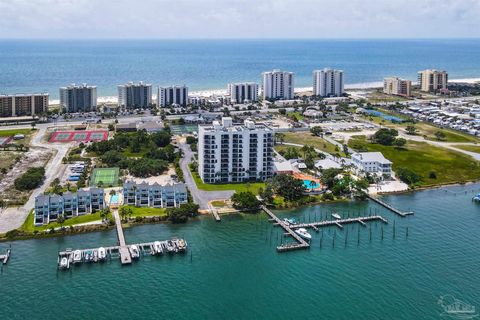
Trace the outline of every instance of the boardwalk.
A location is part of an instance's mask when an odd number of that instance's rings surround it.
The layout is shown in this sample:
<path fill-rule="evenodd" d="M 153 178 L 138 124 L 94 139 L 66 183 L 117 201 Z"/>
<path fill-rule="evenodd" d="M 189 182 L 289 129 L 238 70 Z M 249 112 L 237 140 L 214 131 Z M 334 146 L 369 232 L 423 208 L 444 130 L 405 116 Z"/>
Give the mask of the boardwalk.
<path fill-rule="evenodd" d="M 284 244 L 280 246 L 277 246 L 277 251 L 281 252 L 300 249 L 305 249 L 310 247 L 309 243 L 307 242 L 302 238 L 284 222 L 277 217 L 273 212 L 264 206 L 262 206 L 262 208 L 271 218 L 276 224 L 280 226 L 284 229 L 286 233 L 293 237 L 297 242 L 298 243 Z"/>
<path fill-rule="evenodd" d="M 394 213 L 402 217 L 405 217 L 409 215 L 413 215 L 414 213 L 413 211 L 403 212 L 398 209 L 395 208 L 389 204 L 381 200 L 370 195 L 368 195 L 368 198 L 377 203 L 388 209 Z"/>
<path fill-rule="evenodd" d="M 118 250 L 120 257 L 121 263 L 124 264 L 130 264 L 132 261 L 130 253 L 128 248 L 126 245 L 126 243 L 124 235 L 120 217 L 117 209 L 116 209 L 114 210 L 113 211 L 113 215 L 115 220 L 116 226 L 117 235 L 119 244 L 119 248 Z"/>

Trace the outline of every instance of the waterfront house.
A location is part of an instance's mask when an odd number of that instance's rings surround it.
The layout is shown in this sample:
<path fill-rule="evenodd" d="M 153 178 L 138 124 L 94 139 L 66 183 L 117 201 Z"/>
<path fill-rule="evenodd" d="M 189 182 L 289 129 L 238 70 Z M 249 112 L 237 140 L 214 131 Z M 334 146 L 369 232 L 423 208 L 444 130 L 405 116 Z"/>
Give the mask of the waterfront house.
<path fill-rule="evenodd" d="M 385 158 L 381 152 L 363 152 L 359 153 L 355 153 L 351 155 L 352 163 L 356 168 L 358 173 L 368 173 L 377 175 L 382 176 L 391 176 L 392 168 L 392 162 Z"/>

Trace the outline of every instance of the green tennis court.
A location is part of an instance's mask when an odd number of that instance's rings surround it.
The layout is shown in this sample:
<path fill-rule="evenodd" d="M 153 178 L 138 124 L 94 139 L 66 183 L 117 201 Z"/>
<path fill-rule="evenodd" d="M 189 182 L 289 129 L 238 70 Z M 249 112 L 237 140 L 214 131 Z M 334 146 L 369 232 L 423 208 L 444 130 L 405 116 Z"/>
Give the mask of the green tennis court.
<path fill-rule="evenodd" d="M 181 134 L 198 132 L 198 125 L 194 124 L 188 124 L 186 125 L 171 125 L 170 127 L 172 134 L 178 135 Z"/>
<path fill-rule="evenodd" d="M 95 168 L 93 171 L 90 181 L 90 186 L 94 187 L 98 187 L 99 185 L 103 187 L 118 186 L 119 168 Z"/>

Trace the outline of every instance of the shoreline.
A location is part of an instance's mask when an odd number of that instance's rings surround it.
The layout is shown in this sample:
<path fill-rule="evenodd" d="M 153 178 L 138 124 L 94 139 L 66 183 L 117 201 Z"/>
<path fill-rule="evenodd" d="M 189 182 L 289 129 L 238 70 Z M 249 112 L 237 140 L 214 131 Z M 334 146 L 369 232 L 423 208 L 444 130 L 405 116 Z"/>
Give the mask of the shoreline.
<path fill-rule="evenodd" d="M 383 81 L 376 81 L 374 82 L 367 82 L 361 83 L 345 84 L 345 90 L 356 90 L 375 89 L 383 87 Z M 227 93 L 227 89 L 207 89 L 205 90 L 196 90 L 189 92 L 189 96 L 195 96 L 206 97 L 226 95 Z M 460 83 L 471 84 L 480 83 L 480 78 L 460 78 L 456 79 L 449 79 L 448 81 L 451 83 Z M 106 96 L 97 96 L 97 103 L 118 103 L 118 99 L 117 96 L 108 95 Z M 307 93 L 313 91 L 313 87 L 299 87 L 294 89 L 294 92 L 299 94 L 303 93 Z M 54 105 L 58 105 L 60 101 L 59 99 L 52 99 L 49 104 Z M 152 99 L 154 102 L 157 98 L 157 95 L 152 95 Z M 412 85 L 416 85 L 416 82 L 412 82 Z"/>

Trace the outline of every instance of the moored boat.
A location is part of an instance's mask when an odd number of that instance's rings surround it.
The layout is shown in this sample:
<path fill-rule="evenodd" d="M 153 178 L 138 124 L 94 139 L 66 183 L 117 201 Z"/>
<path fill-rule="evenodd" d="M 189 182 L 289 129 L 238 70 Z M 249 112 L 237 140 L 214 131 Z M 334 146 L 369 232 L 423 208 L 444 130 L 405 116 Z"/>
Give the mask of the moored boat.
<path fill-rule="evenodd" d="M 342 217 L 337 213 L 332 213 L 332 217 L 336 219 L 341 219 Z"/>
<path fill-rule="evenodd" d="M 175 246 L 172 240 L 168 240 L 166 244 L 166 248 L 169 253 L 171 253 L 175 252 L 176 247 Z"/>
<path fill-rule="evenodd" d="M 183 251 L 186 249 L 186 243 L 183 239 L 179 239 L 177 242 L 177 244 L 178 250 Z"/>
<path fill-rule="evenodd" d="M 73 254 L 73 262 L 76 263 L 80 263 L 82 260 L 82 254 L 81 250 L 75 250 Z"/>
<path fill-rule="evenodd" d="M 295 218 L 284 218 L 283 220 L 286 225 L 296 225 L 297 223 Z"/>
<path fill-rule="evenodd" d="M 64 269 L 68 268 L 68 258 L 66 257 L 62 257 L 60 261 L 60 266 L 63 270 Z"/>
<path fill-rule="evenodd" d="M 296 229 L 295 232 L 296 233 L 301 237 L 306 240 L 311 240 L 312 237 L 310 233 L 309 234 L 305 228 L 298 228 L 300 229 Z"/>
<path fill-rule="evenodd" d="M 101 262 L 102 261 L 106 259 L 106 249 L 104 247 L 100 247 L 99 249 L 98 247 L 98 258 Z"/>
<path fill-rule="evenodd" d="M 133 259 L 135 259 L 139 258 L 140 254 L 138 247 L 135 245 L 131 245 L 129 248 L 130 254 Z"/>
<path fill-rule="evenodd" d="M 160 241 L 155 241 L 153 245 L 154 250 L 155 254 L 161 254 L 163 253 L 163 249 Z"/>

